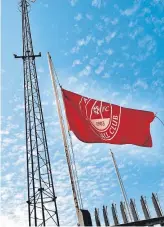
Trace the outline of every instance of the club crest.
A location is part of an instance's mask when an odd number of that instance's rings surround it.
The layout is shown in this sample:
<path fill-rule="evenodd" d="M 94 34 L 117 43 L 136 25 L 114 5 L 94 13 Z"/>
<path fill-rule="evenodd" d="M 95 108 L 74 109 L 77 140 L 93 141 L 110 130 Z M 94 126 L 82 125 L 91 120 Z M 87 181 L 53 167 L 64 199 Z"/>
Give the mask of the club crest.
<path fill-rule="evenodd" d="M 105 140 L 112 140 L 116 135 L 118 131 L 120 123 L 121 113 L 121 107 L 107 103 L 100 101 L 98 101 L 84 97 L 82 97 L 79 103 L 79 108 L 80 106 L 81 113 L 86 120 L 89 121 L 91 129 L 92 129 L 94 133 L 102 139 Z"/>

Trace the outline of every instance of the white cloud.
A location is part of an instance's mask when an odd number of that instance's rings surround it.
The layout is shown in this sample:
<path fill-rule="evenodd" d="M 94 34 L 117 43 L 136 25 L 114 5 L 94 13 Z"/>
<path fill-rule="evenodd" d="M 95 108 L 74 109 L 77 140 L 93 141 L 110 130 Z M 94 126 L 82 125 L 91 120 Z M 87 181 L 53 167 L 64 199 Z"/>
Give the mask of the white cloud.
<path fill-rule="evenodd" d="M 120 93 L 118 92 L 113 92 L 112 95 L 114 97 L 118 96 Z"/>
<path fill-rule="evenodd" d="M 158 61 L 155 65 L 154 67 L 153 65 L 152 74 L 152 75 L 158 78 L 160 77 L 163 78 L 164 76 L 164 69 L 163 71 L 164 65 L 164 60 L 160 60 L 162 61 Z"/>
<path fill-rule="evenodd" d="M 99 63 L 99 59 L 96 57 L 92 58 L 91 58 L 89 62 L 90 65 L 95 66 Z"/>
<path fill-rule="evenodd" d="M 18 223 L 18 221 L 13 219 L 7 215 L 2 215 L 0 216 L 1 224 L 2 226 L 5 227 L 12 227 L 10 226 L 15 227 L 26 227 L 28 226 L 24 223 Z"/>
<path fill-rule="evenodd" d="M 71 53 L 78 53 L 80 48 L 79 46 L 76 46 L 71 49 Z"/>
<path fill-rule="evenodd" d="M 99 53 L 90 54 L 90 48 L 95 51 L 97 45 L 102 46 L 104 40 L 108 43 L 120 34 L 112 31 L 117 29 L 112 25 L 118 24 L 118 19 L 105 17 L 98 26 L 103 32 L 99 33 L 94 43 L 93 37 L 87 39 L 85 31 L 81 30 L 79 41 L 72 49 L 71 53 L 78 53 L 81 47 L 85 49 L 83 55 L 72 59 L 72 66 L 74 67 L 79 65 L 85 61 L 86 63 L 82 68 L 83 70 L 78 74 L 84 76 L 88 76 L 95 71 L 104 79 L 103 84 L 96 80 L 95 73 L 93 73 L 93 82 L 90 77 L 84 78 L 73 76 L 69 76 L 67 70 L 67 76 L 63 77 L 66 85 L 68 89 L 89 96 L 99 99 L 117 100 L 119 103 L 121 99 L 127 104 L 132 104 L 133 89 L 140 88 L 147 89 L 144 82 L 148 80 L 140 79 L 135 81 L 135 86 L 129 77 L 125 80 L 121 77 L 119 77 L 122 83 L 120 89 L 122 89 L 124 83 L 126 88 L 129 89 L 126 93 L 130 92 L 124 100 L 122 93 L 118 94 L 119 89 L 115 87 L 114 77 L 109 80 L 105 80 L 105 78 L 109 78 L 116 70 L 124 66 L 121 59 L 121 55 L 117 56 L 113 62 L 109 61 L 107 65 L 112 68 L 111 71 L 104 70 L 104 65 L 99 63 L 104 56 L 108 58 L 107 54 L 104 54 L 104 50 L 108 49 L 108 53 L 110 56 L 118 45 L 104 47 L 99 49 Z M 113 178 L 117 180 L 114 174 L 114 169 L 111 170 L 112 163 L 109 160 L 107 152 L 109 145 L 101 144 L 85 144 L 79 141 L 74 136 L 73 141 L 75 150 L 76 160 L 83 198 L 85 207 L 91 211 L 94 204 L 101 209 L 101 203 L 105 202 L 107 197 L 104 193 L 105 189 L 108 195 L 117 203 L 119 192 L 117 190 L 118 184 Z M 45 115 L 45 122 L 48 126 L 46 128 L 52 168 L 56 195 L 58 196 L 57 203 L 61 225 L 76 225 L 76 219 L 70 183 L 68 175 L 68 170 L 64 154 L 59 124 L 57 117 L 55 106 L 49 107 L 49 115 L 53 112 L 52 108 L 54 108 L 54 112 L 50 119 Z M 21 129 L 15 130 L 22 125 L 24 129 L 24 122 L 18 119 L 18 127 L 14 117 L 9 119 L 5 118 L 2 133 L 5 138 L 8 134 L 12 135 L 12 139 L 18 139 L 15 143 L 9 140 L 5 142 L 11 142 L 9 147 L 5 147 L 3 153 L 3 162 L 2 171 L 5 172 L 8 181 L 5 189 L 6 193 L 3 190 L 3 198 L 8 195 L 8 200 L 3 201 L 3 206 L 6 211 L 3 211 L 5 216 L 9 212 L 7 222 L 12 221 L 12 213 L 16 208 L 18 200 L 23 203 L 26 201 L 23 196 L 23 191 L 18 185 L 23 182 L 17 180 L 21 176 L 22 180 L 26 181 L 26 176 L 22 179 L 22 165 L 24 168 L 24 176 L 26 172 L 24 163 L 25 159 L 23 155 L 25 152 L 25 132 Z M 117 149 L 121 160 L 118 159 L 119 167 L 124 164 L 125 168 L 121 169 L 122 176 L 125 176 L 127 168 L 128 156 L 131 161 L 130 171 L 133 171 L 134 163 L 137 165 L 136 158 L 141 166 L 143 161 L 140 155 L 146 152 L 144 156 L 147 156 L 147 151 L 139 152 L 134 153 L 135 148 L 131 146 L 121 146 L 125 148 L 113 145 L 113 149 Z M 19 226 L 19 220 L 24 220 L 25 215 L 17 210 L 17 215 L 9 225 L 15 227 L 14 225 Z M 155 66 L 152 71 L 155 79 L 163 76 L 163 63 L 161 67 Z M 129 48 L 129 61 L 137 63 L 130 57 L 131 42 L 127 40 L 128 45 L 118 40 L 120 47 L 124 45 L 124 50 Z M 48 96 L 42 92 L 43 100 L 47 100 L 50 106 L 52 102 L 52 90 L 47 87 L 49 94 Z M 91 25 L 93 16 L 82 11 L 82 16 L 87 18 L 85 22 Z M 145 51 L 145 47 L 148 41 L 142 43 L 142 40 L 139 44 L 141 48 L 137 48 L 136 55 L 142 48 L 143 54 Z M 98 17 L 103 14 L 97 15 L 94 14 L 93 29 L 90 34 L 94 34 L 94 26 Z M 7 184 L 13 179 L 10 175 L 12 172 L 15 173 L 13 184 Z M 154 86 L 160 86 L 162 79 L 154 82 Z M 152 162 L 158 165 L 159 157 L 155 157 Z M 129 21 L 128 20 L 127 25 L 128 30 L 133 34 L 133 26 L 128 28 Z M 76 6 L 77 0 L 70 1 L 72 6 Z M 18 145 L 18 140 L 23 142 L 24 148 Z M 148 157 L 152 157 L 153 150 L 150 149 Z M 131 187 L 136 181 L 133 180 L 127 186 Z M 134 65 L 133 70 L 139 69 L 139 65 Z M 138 180 L 139 184 L 137 187 L 140 191 L 140 185 L 143 182 Z M 127 60 L 125 70 L 130 65 Z M 97 195 L 101 196 L 100 202 L 97 199 Z M 127 31 L 123 31 L 124 38 L 127 33 Z M 11 192 L 7 192 L 7 188 L 11 188 Z M 76 20 L 81 19 L 81 16 L 77 16 Z M 152 53 L 154 49 L 147 48 Z M 122 165 L 122 159 L 127 158 Z M 112 29 L 108 30 L 107 23 Z M 138 33 L 134 30 L 135 38 Z M 27 195 L 26 185 L 25 183 L 25 192 Z M 76 67 L 70 69 L 76 71 Z M 144 37 L 141 32 L 141 39 Z M 72 14 L 73 19 L 76 14 Z M 95 46 L 90 46 L 91 42 Z M 155 149 L 153 153 L 158 153 Z M 130 13 L 126 10 L 125 14 Z M 84 58 L 87 53 L 88 57 Z M 2 225 L 5 227 L 3 220 Z M 8 122 L 10 120 L 15 123 Z M 145 148 L 140 148 L 139 151 Z M 43 72 L 44 70 L 38 69 Z M 120 25 L 122 23 L 120 19 Z M 25 209 L 21 207 L 23 211 Z M 129 71 L 131 70 L 131 65 Z"/>
<path fill-rule="evenodd" d="M 156 44 L 152 37 L 150 35 L 146 35 L 144 38 L 139 40 L 138 45 L 140 48 L 143 48 L 147 50 L 148 52 L 153 51 L 154 51 L 155 47 L 156 49 Z"/>
<path fill-rule="evenodd" d="M 148 84 L 143 80 L 139 79 L 135 82 L 134 87 L 140 87 L 146 90 L 148 88 Z"/>
<path fill-rule="evenodd" d="M 79 74 L 79 76 L 86 76 L 90 75 L 91 71 L 91 66 L 87 65 Z"/>
<path fill-rule="evenodd" d="M 124 175 L 122 178 L 122 179 L 124 182 L 127 178 L 128 180 L 128 175 Z"/>
<path fill-rule="evenodd" d="M 100 8 L 101 6 L 102 1 L 101 3 L 102 0 L 92 0 L 92 6 L 97 7 L 95 8 Z"/>
<path fill-rule="evenodd" d="M 153 25 L 154 29 L 152 31 L 160 37 L 163 37 L 164 35 L 164 31 L 163 33 L 164 29 L 163 22 L 163 18 L 158 17 L 154 15 L 152 17 L 151 13 L 150 16 L 145 16 L 145 19 L 146 23 Z M 144 15 L 143 16 L 144 18 Z"/>
<path fill-rule="evenodd" d="M 42 101 L 42 106 L 47 106 L 48 105 L 48 101 Z"/>
<path fill-rule="evenodd" d="M 8 138 L 4 138 L 2 141 L 2 147 L 6 147 L 17 142 L 17 139 Z"/>
<path fill-rule="evenodd" d="M 84 38 L 82 39 L 77 41 L 78 46 L 85 46 L 89 43 L 92 38 L 92 36 L 90 35 L 88 35 L 85 40 Z"/>
<path fill-rule="evenodd" d="M 86 38 L 81 38 L 83 39 L 78 40 L 76 46 L 72 48 L 71 53 L 78 53 L 81 47 L 83 46 L 87 46 L 91 40 L 92 40 L 96 39 L 90 35 L 87 35 Z"/>
<path fill-rule="evenodd" d="M 139 39 L 138 44 L 139 49 L 138 50 L 135 54 L 131 56 L 132 60 L 142 61 L 147 59 L 145 58 L 149 58 L 148 57 L 156 52 L 157 44 L 155 40 L 152 36 L 148 35 L 145 35 L 143 38 Z"/>
<path fill-rule="evenodd" d="M 100 65 L 95 71 L 96 74 L 100 74 L 104 69 L 104 65 Z"/>
<path fill-rule="evenodd" d="M 9 133 L 9 131 L 7 130 L 0 130 L 0 134 L 3 135 L 8 135 Z"/>
<path fill-rule="evenodd" d="M 73 6 L 75 6 L 77 4 L 78 0 L 70 0 L 70 4 Z"/>
<path fill-rule="evenodd" d="M 141 27 L 137 27 L 136 29 L 132 31 L 129 35 L 132 39 L 135 39 L 139 34 L 143 32 L 144 29 Z"/>
<path fill-rule="evenodd" d="M 132 99 L 132 95 L 133 94 L 129 93 L 125 96 L 125 99 L 120 102 L 120 105 L 123 106 L 128 106 L 129 104 L 130 102 L 131 104 Z"/>
<path fill-rule="evenodd" d="M 102 24 L 100 23 L 96 24 L 96 26 L 97 30 L 102 31 L 103 31 L 104 28 Z"/>
<path fill-rule="evenodd" d="M 78 59 L 77 59 L 73 61 L 72 67 L 76 67 L 74 66 L 78 65 L 82 64 L 80 60 Z"/>
<path fill-rule="evenodd" d="M 41 67 L 38 67 L 37 72 L 40 73 L 44 73 L 44 69 L 41 65 Z"/>
<path fill-rule="evenodd" d="M 14 109 L 14 111 L 18 111 L 24 109 L 24 104 L 20 104 L 16 105 L 16 107 Z"/>
<path fill-rule="evenodd" d="M 105 38 L 107 43 L 108 43 L 116 36 L 116 32 L 111 32 L 113 33 L 109 33 Z"/>
<path fill-rule="evenodd" d="M 110 18 L 105 16 L 102 16 L 101 19 L 106 23 L 104 24 L 108 24 L 110 22 Z"/>
<path fill-rule="evenodd" d="M 136 20 L 131 20 L 128 25 L 131 29 L 132 28 L 136 26 L 138 22 L 137 18 Z"/>
<path fill-rule="evenodd" d="M 161 8 L 162 7 L 163 9 L 164 3 L 162 0 L 153 0 L 153 2 L 151 4 L 154 6 L 159 6 Z"/>
<path fill-rule="evenodd" d="M 105 50 L 105 54 L 106 52 L 109 56 L 113 54 L 113 50 L 109 48 L 108 50 Z"/>
<path fill-rule="evenodd" d="M 107 26 L 110 22 L 113 26 L 114 25 L 118 24 L 118 18 L 114 18 L 112 19 L 108 17 L 104 16 L 101 17 L 101 18 Z"/>
<path fill-rule="evenodd" d="M 129 8 L 123 11 L 121 9 L 121 15 L 130 16 L 134 14 L 139 8 L 140 5 L 138 4 L 133 4 L 135 5 L 131 8 Z"/>
<path fill-rule="evenodd" d="M 119 22 L 118 18 L 113 18 L 115 19 L 111 20 L 111 24 L 114 25 L 118 24 L 118 20 Z"/>
<path fill-rule="evenodd" d="M 93 18 L 93 16 L 89 14 L 86 14 L 86 18 L 89 20 L 92 20 Z"/>
<path fill-rule="evenodd" d="M 83 14 L 79 13 L 73 18 L 77 21 L 80 21 L 82 19 L 82 15 Z"/>
<path fill-rule="evenodd" d="M 7 119 L 8 120 L 12 120 L 13 117 L 12 116 L 8 116 Z"/>
<path fill-rule="evenodd" d="M 16 166 L 20 165 L 21 164 L 25 164 L 26 161 L 25 156 L 19 156 L 19 157 L 14 164 Z"/>
<path fill-rule="evenodd" d="M 104 42 L 103 38 L 102 40 L 97 40 L 98 47 L 99 46 L 101 46 Z"/>
<path fill-rule="evenodd" d="M 106 73 L 101 77 L 104 78 L 109 78 L 111 76 L 107 73 Z"/>
<path fill-rule="evenodd" d="M 13 173 L 8 173 L 10 174 L 7 174 L 2 178 L 6 181 L 11 181 L 11 180 L 15 174 Z"/>
<path fill-rule="evenodd" d="M 125 66 L 123 65 L 125 64 L 114 61 L 112 65 L 110 66 L 113 68 L 117 68 L 115 67 L 119 68 L 123 68 Z"/>
<path fill-rule="evenodd" d="M 77 82 L 78 81 L 76 77 L 72 76 L 68 78 L 68 84 L 73 84 Z"/>
<path fill-rule="evenodd" d="M 96 74 L 100 74 L 104 69 L 105 63 L 106 65 L 106 60 L 103 61 L 99 63 L 101 64 L 99 66 L 95 71 Z"/>

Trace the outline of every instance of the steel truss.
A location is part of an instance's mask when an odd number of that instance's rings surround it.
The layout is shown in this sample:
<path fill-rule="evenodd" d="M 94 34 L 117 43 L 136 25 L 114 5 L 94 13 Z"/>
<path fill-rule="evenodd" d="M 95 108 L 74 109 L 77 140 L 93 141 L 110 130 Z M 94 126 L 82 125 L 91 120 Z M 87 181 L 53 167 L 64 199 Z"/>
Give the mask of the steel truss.
<path fill-rule="evenodd" d="M 28 194 L 28 198 L 27 202 L 28 206 L 29 226 L 42 226 L 53 225 L 59 226 L 59 221 L 55 193 L 50 162 L 45 128 L 42 108 L 37 75 L 35 62 L 35 58 L 41 56 L 41 54 L 35 55 L 34 54 L 31 33 L 30 29 L 30 25 L 28 13 L 30 4 L 27 0 L 21 0 L 20 5 L 19 4 L 22 14 L 22 28 L 23 50 L 23 56 L 18 56 L 14 54 L 15 58 L 23 58 L 24 78 L 24 91 L 25 113 L 26 141 L 27 167 L 27 176 Z"/>

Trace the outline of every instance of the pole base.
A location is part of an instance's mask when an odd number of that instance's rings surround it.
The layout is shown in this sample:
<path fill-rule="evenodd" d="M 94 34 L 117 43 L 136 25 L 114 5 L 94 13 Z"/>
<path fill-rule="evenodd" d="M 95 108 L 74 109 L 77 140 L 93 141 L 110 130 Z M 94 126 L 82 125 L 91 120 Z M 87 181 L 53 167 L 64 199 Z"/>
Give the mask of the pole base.
<path fill-rule="evenodd" d="M 92 226 L 92 222 L 90 212 L 87 210 L 80 209 L 78 213 L 78 218 L 80 227 L 81 226 Z"/>

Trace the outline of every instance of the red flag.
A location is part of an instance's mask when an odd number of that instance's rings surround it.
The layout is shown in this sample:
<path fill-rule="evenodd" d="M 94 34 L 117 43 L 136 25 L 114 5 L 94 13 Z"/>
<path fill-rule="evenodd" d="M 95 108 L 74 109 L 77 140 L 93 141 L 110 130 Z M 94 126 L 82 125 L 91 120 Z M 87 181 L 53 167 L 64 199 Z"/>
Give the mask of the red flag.
<path fill-rule="evenodd" d="M 75 134 L 78 139 L 84 142 L 89 143 L 99 143 L 122 144 L 132 144 L 140 146 L 148 147 L 152 147 L 152 141 L 150 131 L 150 124 L 154 119 L 155 116 L 153 112 L 132 109 L 121 107 L 120 106 L 104 102 L 81 96 L 81 95 L 62 89 L 63 99 L 64 101 L 66 114 L 70 130 Z"/>

